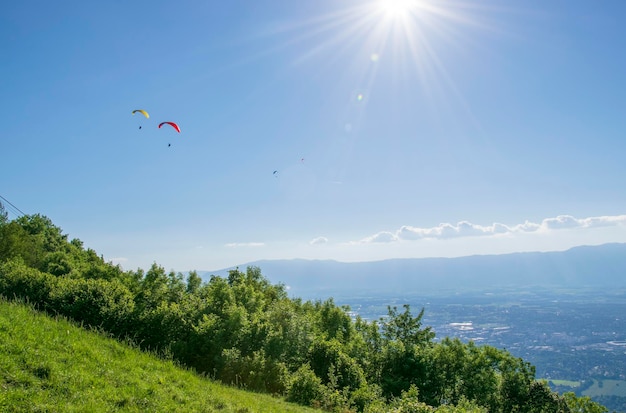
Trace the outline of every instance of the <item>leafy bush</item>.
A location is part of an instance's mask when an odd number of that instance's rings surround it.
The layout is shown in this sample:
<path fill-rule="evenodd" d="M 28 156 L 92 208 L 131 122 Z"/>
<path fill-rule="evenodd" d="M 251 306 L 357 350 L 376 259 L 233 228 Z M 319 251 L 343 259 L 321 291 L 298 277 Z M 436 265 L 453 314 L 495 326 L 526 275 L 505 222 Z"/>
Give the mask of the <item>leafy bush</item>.
<path fill-rule="evenodd" d="M 50 295 L 50 307 L 59 313 L 94 327 L 100 327 L 109 332 L 118 335 L 126 333 L 132 324 L 132 318 L 134 307 L 133 297 L 128 290 L 118 282 L 109 282 L 104 280 L 59 278 Z"/>
<path fill-rule="evenodd" d="M 308 364 L 302 366 L 293 374 L 289 384 L 286 399 L 289 401 L 310 406 L 320 405 L 323 401 L 327 391 L 326 387 L 322 383 L 321 379 L 316 375 Z"/>
<path fill-rule="evenodd" d="M 19 298 L 29 301 L 38 307 L 43 309 L 47 308 L 50 294 L 55 287 L 56 282 L 56 278 L 49 274 L 43 273 L 36 269 L 26 265 L 21 258 L 16 258 L 0 264 L 0 294 L 8 298 Z"/>
<path fill-rule="evenodd" d="M 309 359 L 313 370 L 317 376 L 323 379 L 324 384 L 331 388 L 341 390 L 345 388 L 351 390 L 355 390 L 365 385 L 365 379 L 363 371 L 356 361 L 342 351 L 342 345 L 334 339 L 329 341 L 323 340 L 314 342 L 310 354 Z"/>
<path fill-rule="evenodd" d="M 222 381 L 249 389 L 249 390 L 266 392 L 274 394 L 283 394 L 286 390 L 288 379 L 288 370 L 284 364 L 266 357 L 263 351 L 258 351 L 246 356 L 242 356 L 240 351 L 235 348 L 223 350 L 222 354 L 224 361 L 224 366 L 220 376 Z"/>

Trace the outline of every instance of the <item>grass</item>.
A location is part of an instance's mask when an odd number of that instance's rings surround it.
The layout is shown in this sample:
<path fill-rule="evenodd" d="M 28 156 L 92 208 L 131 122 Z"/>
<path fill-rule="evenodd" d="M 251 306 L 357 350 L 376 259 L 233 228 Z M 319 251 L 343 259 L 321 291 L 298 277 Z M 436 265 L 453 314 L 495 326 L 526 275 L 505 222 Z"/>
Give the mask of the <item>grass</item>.
<path fill-rule="evenodd" d="M 178 367 L 172 362 L 165 361 L 97 333 L 85 330 L 63 319 L 55 319 L 37 312 L 25 305 L 0 300 L 0 412 L 196 412 L 251 413 L 255 412 L 298 413 L 314 412 L 315 410 L 292 404 L 270 396 L 247 392 L 220 384 Z"/>
<path fill-rule="evenodd" d="M 575 388 L 580 386 L 581 382 L 579 381 L 565 380 L 549 380 L 549 382 L 557 386 L 562 386 Z"/>
<path fill-rule="evenodd" d="M 626 381 L 622 380 L 609 380 L 611 379 L 604 380 L 594 379 L 594 382 L 592 386 L 582 392 L 584 396 L 596 397 L 601 396 L 611 396 L 626 397 Z"/>

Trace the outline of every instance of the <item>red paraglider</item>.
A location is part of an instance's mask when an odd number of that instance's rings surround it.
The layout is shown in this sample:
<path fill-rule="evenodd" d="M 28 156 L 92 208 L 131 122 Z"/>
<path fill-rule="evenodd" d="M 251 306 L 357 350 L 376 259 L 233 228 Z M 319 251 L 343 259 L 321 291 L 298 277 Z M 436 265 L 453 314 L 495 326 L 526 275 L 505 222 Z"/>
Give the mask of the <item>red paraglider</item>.
<path fill-rule="evenodd" d="M 179 127 L 176 123 L 172 122 L 163 122 L 159 124 L 158 128 L 160 128 L 165 124 L 167 124 L 171 126 L 179 133 L 181 132 Z"/>

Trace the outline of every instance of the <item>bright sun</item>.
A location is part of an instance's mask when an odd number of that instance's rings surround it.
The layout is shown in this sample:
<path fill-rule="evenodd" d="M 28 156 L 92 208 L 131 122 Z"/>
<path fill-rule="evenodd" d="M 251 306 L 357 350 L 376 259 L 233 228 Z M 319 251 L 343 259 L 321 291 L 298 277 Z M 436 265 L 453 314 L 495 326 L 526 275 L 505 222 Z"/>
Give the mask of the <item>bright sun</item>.
<path fill-rule="evenodd" d="M 391 17 L 404 17 L 414 9 L 416 8 L 417 0 L 379 0 L 378 4 L 380 9 L 386 14 Z"/>

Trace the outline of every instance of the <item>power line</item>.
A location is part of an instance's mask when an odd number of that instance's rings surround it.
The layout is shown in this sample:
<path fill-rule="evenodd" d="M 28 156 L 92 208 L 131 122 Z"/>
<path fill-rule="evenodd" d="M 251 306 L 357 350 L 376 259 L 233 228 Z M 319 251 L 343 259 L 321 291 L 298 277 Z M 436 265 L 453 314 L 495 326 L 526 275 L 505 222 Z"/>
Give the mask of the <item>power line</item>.
<path fill-rule="evenodd" d="M 0 194 L 0 199 L 4 201 L 5 202 L 7 207 L 6 209 L 8 210 L 19 217 L 22 216 L 27 215 Z"/>

